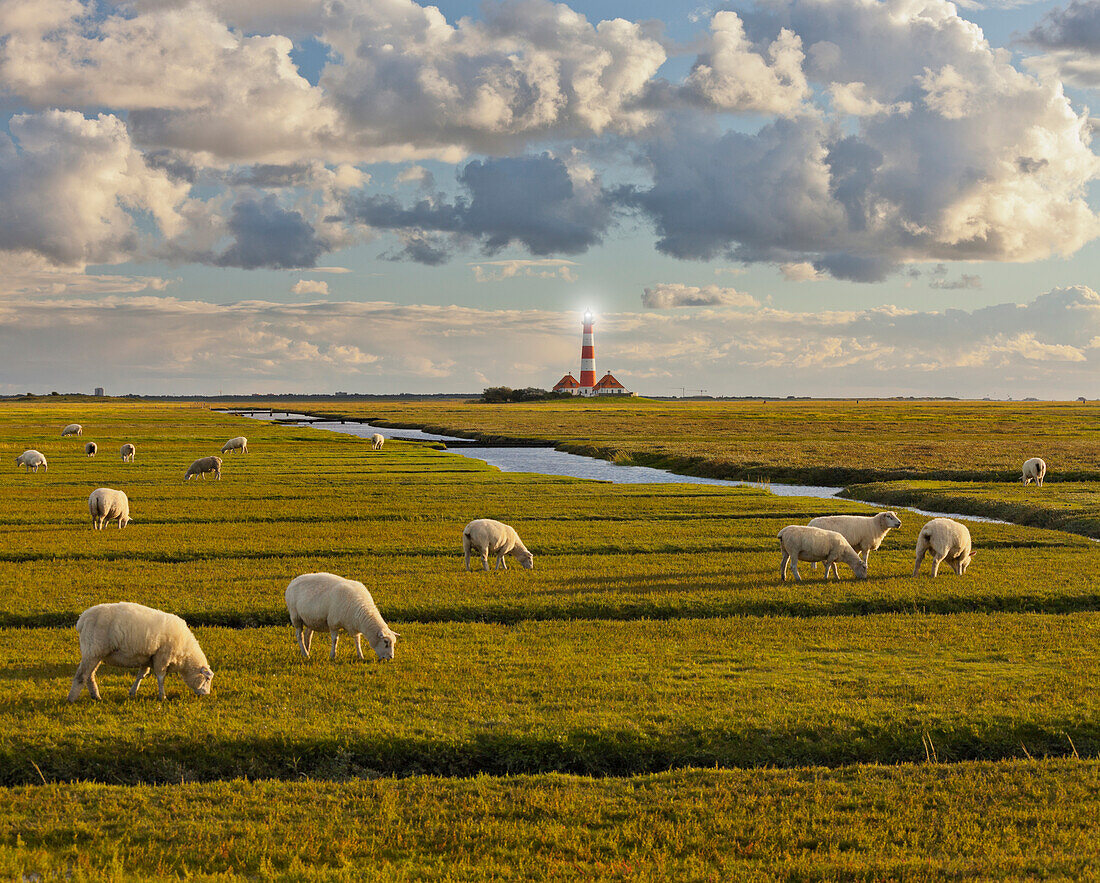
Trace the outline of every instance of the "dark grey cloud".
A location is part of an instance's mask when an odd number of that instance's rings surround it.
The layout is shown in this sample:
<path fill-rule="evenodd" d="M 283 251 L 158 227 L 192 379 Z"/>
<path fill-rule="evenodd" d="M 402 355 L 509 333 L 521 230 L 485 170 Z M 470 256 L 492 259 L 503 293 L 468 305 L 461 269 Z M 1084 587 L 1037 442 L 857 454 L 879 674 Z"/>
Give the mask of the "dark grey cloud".
<path fill-rule="evenodd" d="M 242 185 L 263 188 L 273 188 L 296 187 L 310 184 L 314 170 L 312 164 L 303 162 L 288 164 L 258 164 L 234 170 L 226 179 L 230 185 Z"/>
<path fill-rule="evenodd" d="M 298 211 L 283 209 L 274 196 L 268 195 L 262 198 L 245 198 L 234 204 L 227 226 L 234 242 L 212 261 L 219 266 L 252 269 L 263 267 L 270 268 L 290 268 L 313 267 L 320 256 L 326 250 L 313 228 Z"/>
<path fill-rule="evenodd" d="M 601 241 L 613 218 L 612 200 L 595 179 L 575 182 L 563 160 L 546 153 L 536 156 L 479 160 L 467 164 L 457 176 L 462 193 L 452 201 L 441 195 L 420 200 L 407 207 L 391 196 L 356 194 L 346 201 L 348 217 L 377 229 L 400 231 L 416 234 L 439 233 L 475 239 L 487 253 L 494 253 L 515 242 L 534 255 L 581 253 Z M 436 244 L 426 252 L 416 248 L 401 253 L 415 261 L 425 253 L 433 264 L 441 251 Z"/>
<path fill-rule="evenodd" d="M 1095 54 L 1100 54 L 1100 2 L 1081 2 L 1074 0 L 1068 6 L 1051 10 L 1029 31 L 1024 39 L 1029 44 L 1048 49 L 1068 49 L 1083 50 Z"/>

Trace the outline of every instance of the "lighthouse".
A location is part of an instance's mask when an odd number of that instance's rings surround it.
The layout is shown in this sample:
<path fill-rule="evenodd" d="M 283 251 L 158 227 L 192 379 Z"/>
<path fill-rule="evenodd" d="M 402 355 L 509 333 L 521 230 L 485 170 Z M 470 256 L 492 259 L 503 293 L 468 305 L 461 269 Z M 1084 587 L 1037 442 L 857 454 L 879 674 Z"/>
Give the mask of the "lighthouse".
<path fill-rule="evenodd" d="M 595 354 L 593 328 L 594 318 L 591 310 L 585 310 L 582 321 L 582 339 L 580 380 L 575 379 L 571 373 L 567 373 L 553 388 L 553 392 L 564 393 L 579 396 L 612 395 L 633 395 L 609 372 L 597 382 L 595 374 Z"/>
<path fill-rule="evenodd" d="M 581 363 L 578 394 L 583 395 L 592 395 L 596 384 L 595 371 L 595 355 L 593 329 L 593 316 L 590 310 L 585 310 L 582 322 L 582 336 Z"/>

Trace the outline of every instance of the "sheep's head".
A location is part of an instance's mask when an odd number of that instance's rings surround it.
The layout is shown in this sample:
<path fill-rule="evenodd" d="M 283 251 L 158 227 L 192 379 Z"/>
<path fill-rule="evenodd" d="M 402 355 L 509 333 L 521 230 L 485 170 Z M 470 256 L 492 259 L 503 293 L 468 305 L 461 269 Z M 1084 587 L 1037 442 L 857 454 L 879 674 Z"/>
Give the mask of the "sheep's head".
<path fill-rule="evenodd" d="M 127 514 L 125 514 L 120 517 L 119 524 L 120 529 L 126 526 L 131 521 L 131 517 Z"/>
<path fill-rule="evenodd" d="M 528 550 L 525 549 L 521 551 L 516 549 L 515 556 L 516 558 L 523 568 L 530 570 L 533 569 L 533 554 Z"/>
<path fill-rule="evenodd" d="M 394 657 L 396 644 L 399 634 L 393 631 L 387 627 L 377 632 L 370 640 L 371 646 L 379 660 L 383 662 L 391 661 Z"/>
<path fill-rule="evenodd" d="M 901 527 L 901 521 L 893 511 L 890 512 L 882 513 L 883 520 L 890 529 L 899 528 Z"/>
<path fill-rule="evenodd" d="M 851 565 L 854 575 L 858 578 L 863 579 L 867 578 L 868 572 L 867 565 L 857 556 L 856 561 Z"/>
<path fill-rule="evenodd" d="M 977 552 L 969 551 L 964 556 L 957 559 L 953 566 L 956 573 L 960 576 L 964 574 L 975 556 Z"/>
<path fill-rule="evenodd" d="M 183 672 L 182 676 L 186 684 L 199 696 L 207 696 L 211 691 L 212 679 L 214 675 L 212 671 L 209 667 L 204 666 L 200 667 L 188 669 Z"/>

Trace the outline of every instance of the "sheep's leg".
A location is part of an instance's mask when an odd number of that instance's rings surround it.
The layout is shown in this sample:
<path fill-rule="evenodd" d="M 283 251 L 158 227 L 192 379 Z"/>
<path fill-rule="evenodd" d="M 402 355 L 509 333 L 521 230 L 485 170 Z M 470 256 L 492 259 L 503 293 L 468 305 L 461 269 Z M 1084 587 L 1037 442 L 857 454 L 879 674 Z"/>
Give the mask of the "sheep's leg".
<path fill-rule="evenodd" d="M 304 642 L 306 654 L 306 657 L 309 658 L 314 630 L 307 627 L 304 630 Z"/>
<path fill-rule="evenodd" d="M 74 702 L 78 699 L 85 684 L 89 684 L 89 692 L 93 699 L 99 699 L 98 690 L 93 691 L 91 685 L 94 679 L 89 683 L 89 678 L 94 675 L 95 668 L 100 664 L 100 660 L 91 658 L 87 659 L 82 659 L 74 675 L 68 699 L 69 702 Z"/>
<path fill-rule="evenodd" d="M 470 572 L 471 549 L 467 548 L 465 550 L 465 571 Z"/>
<path fill-rule="evenodd" d="M 296 628 L 296 638 L 301 654 L 307 659 L 309 659 L 309 652 L 308 645 L 304 639 L 303 633 L 304 631 L 309 633 L 311 638 L 311 632 L 303 629 L 303 626 L 299 625 Z"/>
<path fill-rule="evenodd" d="M 131 698 L 135 697 L 142 681 L 150 672 L 150 667 L 147 663 L 146 665 L 139 667 L 137 676 L 135 681 L 130 689 L 129 694 Z"/>
<path fill-rule="evenodd" d="M 503 568 L 504 570 L 508 570 L 507 564 L 505 559 L 506 555 L 503 553 L 498 556 L 496 564 L 495 570 Z"/>
<path fill-rule="evenodd" d="M 916 553 L 915 564 L 913 574 L 914 577 L 918 576 L 923 559 L 928 548 L 922 537 L 917 546 Z"/>
<path fill-rule="evenodd" d="M 481 555 L 483 565 L 483 570 L 487 572 L 490 570 L 488 562 L 488 553 L 487 548 Z"/>
<path fill-rule="evenodd" d="M 336 650 L 339 637 L 339 632 L 334 630 L 331 634 L 331 644 L 330 661 L 336 661 Z"/>
<path fill-rule="evenodd" d="M 839 570 L 837 562 L 838 561 L 826 559 L 826 568 L 825 577 L 827 581 L 832 576 L 834 575 L 839 582 Z"/>
<path fill-rule="evenodd" d="M 937 577 L 940 564 L 944 560 L 944 556 L 938 556 L 934 553 L 932 564 L 931 574 L 933 578 Z"/>
<path fill-rule="evenodd" d="M 365 662 L 366 660 L 361 647 L 361 639 L 362 635 L 360 633 L 356 633 L 354 638 L 357 655 L 359 661 Z"/>
<path fill-rule="evenodd" d="M 780 567 L 780 573 L 781 581 L 786 581 L 787 570 L 790 557 L 784 548 L 782 552 Z"/>
<path fill-rule="evenodd" d="M 797 581 L 800 582 L 802 581 L 798 568 L 798 560 L 797 556 L 790 556 L 790 560 L 793 574 Z"/>
<path fill-rule="evenodd" d="M 96 672 L 102 660 L 97 660 L 88 668 L 87 682 L 88 690 L 93 700 L 99 701 L 101 697 L 96 676 Z"/>

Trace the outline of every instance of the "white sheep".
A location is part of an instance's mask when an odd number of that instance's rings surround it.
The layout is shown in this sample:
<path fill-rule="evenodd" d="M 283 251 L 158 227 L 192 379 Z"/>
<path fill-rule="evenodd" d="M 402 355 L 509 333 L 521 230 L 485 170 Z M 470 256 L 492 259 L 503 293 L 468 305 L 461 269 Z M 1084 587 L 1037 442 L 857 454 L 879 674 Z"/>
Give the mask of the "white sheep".
<path fill-rule="evenodd" d="M 93 457 L 96 455 L 98 448 L 96 442 L 87 442 L 85 445 L 85 452 L 88 457 Z"/>
<path fill-rule="evenodd" d="M 15 458 L 16 465 L 24 465 L 27 471 L 32 471 L 36 472 L 41 465 L 48 473 L 48 465 L 45 456 L 39 451 L 32 449 L 28 449 L 22 454 Z"/>
<path fill-rule="evenodd" d="M 375 433 L 371 436 L 372 450 L 377 451 L 382 449 L 385 439 L 383 435 L 379 433 Z"/>
<path fill-rule="evenodd" d="M 809 526 L 791 525 L 782 529 L 778 534 L 781 543 L 782 553 L 780 568 L 781 582 L 786 580 L 787 567 L 790 562 L 796 579 L 801 582 L 797 564 L 798 560 L 810 562 L 824 561 L 826 565 L 826 577 L 827 581 L 835 562 L 840 561 L 848 565 L 857 578 L 867 578 L 867 566 L 844 537 L 838 532 Z"/>
<path fill-rule="evenodd" d="M 195 475 L 200 475 L 204 480 L 207 473 L 213 472 L 216 478 L 220 480 L 220 468 L 222 464 L 221 458 L 214 456 L 209 456 L 200 458 L 192 463 L 185 474 L 184 481 L 188 480 Z"/>
<path fill-rule="evenodd" d="M 496 520 L 483 518 L 472 521 L 465 526 L 462 536 L 466 570 L 470 571 L 471 552 L 476 551 L 483 562 L 483 569 L 489 571 L 488 559 L 491 555 L 496 557 L 496 564 L 493 569 L 508 569 L 504 557 L 510 553 L 526 569 L 533 569 L 533 555 L 525 546 L 513 528 Z"/>
<path fill-rule="evenodd" d="M 123 462 L 133 462 L 136 455 L 136 447 L 131 443 L 125 443 L 120 449 L 120 455 Z"/>
<path fill-rule="evenodd" d="M 398 633 L 391 630 L 382 617 L 370 593 L 362 583 L 325 572 L 301 574 L 292 580 L 286 589 L 285 598 L 291 622 L 295 628 L 298 645 L 303 656 L 308 659 L 313 631 L 327 631 L 331 638 L 330 660 L 335 661 L 339 634 L 341 630 L 354 637 L 358 660 L 365 661 L 361 646 L 361 636 L 365 636 L 380 661 L 393 660 Z"/>
<path fill-rule="evenodd" d="M 142 680 L 151 670 L 157 679 L 160 699 L 165 700 L 164 680 L 168 672 L 178 672 L 189 687 L 200 697 L 210 694 L 213 673 L 199 644 L 183 619 L 175 615 L 130 602 L 97 604 L 84 611 L 76 622 L 81 652 L 81 660 L 73 679 L 67 701 L 75 702 L 86 684 L 93 700 L 101 699 L 95 674 L 100 663 L 137 670 L 137 678 L 129 691 L 131 698 L 135 696 Z"/>
<path fill-rule="evenodd" d="M 221 449 L 221 453 L 237 451 L 241 453 L 247 453 L 247 437 L 239 436 L 230 439 L 225 443 Z"/>
<path fill-rule="evenodd" d="M 128 496 L 122 491 L 106 488 L 97 488 L 89 497 L 88 503 L 94 529 L 102 530 L 107 522 L 117 519 L 119 529 L 125 527 L 130 520 Z"/>
<path fill-rule="evenodd" d="M 932 550 L 933 560 L 931 572 L 932 578 L 937 576 L 940 563 L 946 561 L 959 576 L 963 575 L 976 553 L 972 551 L 970 532 L 966 526 L 952 519 L 940 517 L 931 520 L 921 529 L 916 546 L 916 555 L 913 576 L 918 576 L 922 561 L 927 551 Z"/>
<path fill-rule="evenodd" d="M 889 530 L 900 527 L 901 522 L 894 512 L 881 512 L 873 516 L 851 515 L 821 516 L 810 520 L 808 526 L 835 531 L 842 534 L 856 552 L 862 554 L 865 565 L 869 566 L 869 553 L 878 549 Z M 832 566 L 836 576 L 839 580 L 838 565 L 835 561 Z"/>
<path fill-rule="evenodd" d="M 73 423 L 65 426 L 61 433 L 62 437 L 73 435 L 82 435 L 82 424 Z"/>
<path fill-rule="evenodd" d="M 1047 468 L 1046 464 L 1043 459 L 1035 457 L 1025 461 L 1022 467 L 1022 473 L 1021 480 L 1023 484 L 1027 484 L 1034 480 L 1038 487 L 1042 488 Z"/>

